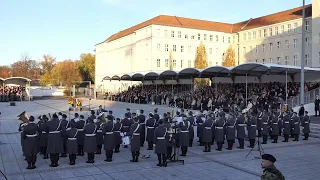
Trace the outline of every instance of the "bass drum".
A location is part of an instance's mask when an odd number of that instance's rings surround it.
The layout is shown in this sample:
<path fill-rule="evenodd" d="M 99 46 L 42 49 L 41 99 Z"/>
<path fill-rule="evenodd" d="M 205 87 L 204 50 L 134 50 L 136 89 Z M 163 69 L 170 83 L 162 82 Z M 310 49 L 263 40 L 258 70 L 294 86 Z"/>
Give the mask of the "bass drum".
<path fill-rule="evenodd" d="M 130 140 L 129 136 L 124 136 L 122 139 L 122 144 L 125 145 L 130 145 Z"/>

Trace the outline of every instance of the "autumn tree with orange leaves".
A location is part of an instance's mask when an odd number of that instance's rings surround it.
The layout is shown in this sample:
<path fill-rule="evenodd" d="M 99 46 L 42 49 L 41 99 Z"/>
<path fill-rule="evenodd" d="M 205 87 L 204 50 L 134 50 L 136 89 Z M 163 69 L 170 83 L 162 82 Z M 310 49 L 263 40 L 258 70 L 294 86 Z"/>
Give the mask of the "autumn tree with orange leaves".
<path fill-rule="evenodd" d="M 204 69 L 208 67 L 208 59 L 206 50 L 205 46 L 201 41 L 200 44 L 197 48 L 197 53 L 195 61 L 194 67 L 200 69 Z M 205 78 L 195 78 L 194 81 L 195 84 L 198 85 L 208 85 L 209 81 L 209 79 Z"/>
<path fill-rule="evenodd" d="M 235 53 L 232 47 L 230 46 L 232 45 L 230 45 L 227 50 L 224 57 L 222 64 L 222 66 L 227 67 L 231 67 L 235 66 Z"/>
<path fill-rule="evenodd" d="M 53 71 L 53 75 L 57 81 L 62 83 L 63 86 L 71 87 L 72 85 L 79 84 L 81 83 L 82 79 L 79 69 L 77 65 L 77 62 L 70 60 L 65 60 L 61 62 L 59 62 L 54 66 Z"/>

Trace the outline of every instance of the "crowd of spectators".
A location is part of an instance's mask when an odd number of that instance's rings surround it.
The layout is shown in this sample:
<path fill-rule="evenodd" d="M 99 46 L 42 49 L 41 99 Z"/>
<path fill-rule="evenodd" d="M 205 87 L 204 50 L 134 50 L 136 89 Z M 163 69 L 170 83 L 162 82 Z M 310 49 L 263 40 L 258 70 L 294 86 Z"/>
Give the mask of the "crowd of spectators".
<path fill-rule="evenodd" d="M 0 102 L 18 101 L 22 101 L 24 99 L 24 95 L 25 87 L 21 86 L 0 86 Z"/>
<path fill-rule="evenodd" d="M 256 83 L 248 84 L 247 89 L 247 99 L 246 96 L 246 87 L 245 83 L 233 84 L 220 84 L 209 86 L 203 86 L 194 89 L 191 85 L 174 85 L 174 91 L 172 95 L 172 85 L 142 85 L 134 87 L 131 87 L 126 91 L 117 94 L 111 95 L 114 100 L 125 102 L 145 104 L 152 103 L 160 105 L 176 106 L 180 108 L 193 109 L 200 109 L 207 110 L 221 107 L 237 105 L 241 109 L 245 109 L 249 103 L 252 106 L 258 106 L 262 108 L 267 109 L 271 106 L 275 108 L 280 106 L 278 104 L 286 99 L 285 87 L 286 88 L 285 83 L 271 82 L 273 83 Z M 300 87 L 300 83 L 287 83 L 288 93 L 288 98 L 299 95 Z M 319 87 L 319 83 L 307 83 L 305 87 L 305 91 L 311 90 Z"/>

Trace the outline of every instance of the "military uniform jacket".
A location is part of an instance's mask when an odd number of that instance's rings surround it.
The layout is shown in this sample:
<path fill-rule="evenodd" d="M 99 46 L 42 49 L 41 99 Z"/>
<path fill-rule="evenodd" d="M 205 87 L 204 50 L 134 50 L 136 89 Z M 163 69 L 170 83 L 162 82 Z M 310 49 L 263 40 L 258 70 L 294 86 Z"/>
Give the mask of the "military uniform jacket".
<path fill-rule="evenodd" d="M 301 122 L 303 129 L 303 133 L 310 133 L 310 117 L 307 115 L 305 115 L 302 119 L 304 120 Z"/>
<path fill-rule="evenodd" d="M 103 127 L 102 133 L 104 136 L 104 150 L 113 150 L 115 146 L 114 139 L 115 141 L 114 134 L 114 129 L 115 123 L 114 125 L 113 121 L 108 121 L 108 122 L 104 124 L 104 129 Z"/>
<path fill-rule="evenodd" d="M 262 122 L 263 112 L 260 112 L 258 117 L 257 120 L 257 130 L 261 130 L 262 126 Z"/>
<path fill-rule="evenodd" d="M 213 139 L 212 132 L 212 128 L 214 128 L 214 123 L 212 119 L 213 118 L 209 118 L 204 122 L 203 127 L 203 136 L 202 141 L 206 143 L 211 143 Z"/>
<path fill-rule="evenodd" d="M 122 128 L 122 124 L 119 122 L 118 122 L 114 124 L 114 132 L 113 130 L 114 134 L 114 144 L 117 145 L 121 144 L 122 142 L 122 138 L 120 134 Z"/>
<path fill-rule="evenodd" d="M 103 138 L 102 129 L 100 129 L 101 125 L 102 124 L 100 120 L 98 120 L 95 124 L 97 127 L 96 135 L 96 139 L 97 145 L 102 145 L 103 143 Z"/>
<path fill-rule="evenodd" d="M 82 145 L 83 147 L 84 143 L 84 136 L 85 136 L 84 132 L 84 128 L 86 124 L 87 123 L 83 120 L 78 120 L 80 121 L 76 122 L 76 126 L 79 132 L 78 131 L 77 137 L 78 145 Z"/>
<path fill-rule="evenodd" d="M 96 131 L 98 128 L 93 122 L 89 122 L 89 123 L 85 125 L 84 131 L 85 135 L 84 140 L 84 152 L 88 153 L 92 153 L 96 152 L 97 148 L 96 137 Z"/>
<path fill-rule="evenodd" d="M 146 137 L 145 136 L 146 132 L 145 134 L 146 130 L 145 125 L 145 118 L 146 120 L 145 115 L 142 114 L 137 117 L 139 120 L 140 127 L 141 129 L 140 135 L 140 139 L 143 143 L 144 142 Z"/>
<path fill-rule="evenodd" d="M 288 135 L 292 134 L 291 133 L 290 117 L 288 114 L 286 115 L 284 115 L 283 120 L 283 134 Z"/>
<path fill-rule="evenodd" d="M 274 166 L 270 166 L 265 168 L 261 177 L 261 180 L 285 180 L 285 178 L 279 170 L 277 170 Z"/>
<path fill-rule="evenodd" d="M 77 154 L 78 150 L 77 136 L 78 132 L 79 132 L 77 128 L 69 128 L 66 132 L 67 141 L 66 146 L 67 148 L 66 153 L 69 154 Z"/>
<path fill-rule="evenodd" d="M 68 122 L 66 119 L 62 119 L 61 122 L 61 126 L 62 126 L 66 127 L 63 129 L 67 130 L 70 126 L 69 120 Z M 66 134 L 66 131 L 62 131 L 61 134 L 62 132 L 63 143 L 65 146 L 67 142 L 67 138 L 68 138 Z"/>
<path fill-rule="evenodd" d="M 53 118 L 53 119 L 47 122 L 47 129 L 48 137 L 47 152 L 48 154 L 61 153 L 63 152 L 63 145 L 62 132 L 65 132 L 65 127 L 61 125 L 61 121 L 58 120 L 60 119 Z"/>
<path fill-rule="evenodd" d="M 271 126 L 271 135 L 275 135 L 278 136 L 279 134 L 279 123 L 278 116 L 274 116 L 271 123 L 270 122 Z"/>
<path fill-rule="evenodd" d="M 252 116 L 248 122 L 247 122 L 248 138 L 249 139 L 255 139 L 256 137 L 256 129 L 257 129 L 256 125 L 257 121 L 257 117 L 253 116 L 253 118 Z"/>
<path fill-rule="evenodd" d="M 162 125 L 166 128 L 167 132 L 169 135 L 170 137 L 170 133 L 169 133 L 171 129 L 172 126 L 170 125 L 172 124 L 167 121 L 164 121 L 164 125 Z M 172 147 L 173 145 L 172 139 L 171 136 L 168 140 L 167 147 Z"/>
<path fill-rule="evenodd" d="M 269 127 L 268 118 L 269 118 L 265 113 L 262 117 L 262 129 L 261 134 L 262 136 L 267 135 L 268 135 Z"/>
<path fill-rule="evenodd" d="M 194 127 L 195 121 L 194 123 L 194 118 L 195 117 L 192 116 L 188 117 L 188 119 L 189 123 L 190 121 L 189 134 L 189 139 L 194 139 Z"/>
<path fill-rule="evenodd" d="M 160 116 L 158 114 L 154 114 L 153 118 L 157 121 L 156 122 L 160 119 Z"/>
<path fill-rule="evenodd" d="M 129 136 L 131 136 L 131 151 L 140 151 L 140 134 L 142 130 L 141 125 L 138 123 L 133 123 L 135 124 L 131 125 L 129 133 Z"/>
<path fill-rule="evenodd" d="M 293 133 L 296 134 L 300 134 L 300 118 L 298 116 L 294 116 L 293 119 L 293 125 L 294 123 L 293 128 Z"/>
<path fill-rule="evenodd" d="M 179 140 L 180 146 L 189 146 L 189 132 L 190 122 L 187 120 L 183 120 L 183 121 L 179 123 L 179 126 L 181 130 L 180 133 Z"/>
<path fill-rule="evenodd" d="M 242 139 L 244 139 L 246 135 L 245 134 L 245 117 L 242 115 L 238 116 L 238 117 L 236 121 L 237 137 L 237 138 Z"/>
<path fill-rule="evenodd" d="M 123 118 L 121 122 L 122 126 L 121 132 L 129 132 L 131 124 L 131 122 L 128 118 L 124 118 L 124 120 Z"/>
<path fill-rule="evenodd" d="M 226 136 L 227 141 L 234 141 L 235 139 L 235 134 L 236 126 L 235 128 L 236 123 L 235 118 L 233 116 L 229 116 L 229 117 L 226 122 L 225 124 L 225 128 Z"/>
<path fill-rule="evenodd" d="M 160 125 L 162 126 L 157 127 L 154 132 L 154 139 L 153 141 L 155 145 L 155 153 L 158 154 L 167 154 L 167 145 L 169 137 L 169 134 L 167 133 L 167 129 L 164 125 Z"/>
<path fill-rule="evenodd" d="M 197 137 L 202 138 L 203 136 L 203 123 L 204 123 L 202 119 L 202 118 L 206 118 L 205 117 L 202 113 L 200 116 L 199 114 L 196 118 L 197 130 Z"/>
<path fill-rule="evenodd" d="M 24 155 L 26 156 L 37 155 L 39 151 L 38 144 L 38 129 L 37 124 L 33 123 L 35 122 L 30 122 L 23 128 L 24 142 Z"/>
<path fill-rule="evenodd" d="M 283 122 L 282 124 L 283 118 L 283 113 L 280 112 L 278 116 L 278 127 L 280 131 L 283 127 L 282 128 Z"/>
<path fill-rule="evenodd" d="M 215 130 L 215 140 L 218 142 L 223 142 L 224 140 L 224 127 L 225 123 L 224 125 L 225 122 L 223 118 L 219 118 L 214 122 Z"/>
<path fill-rule="evenodd" d="M 47 147 L 48 139 L 48 135 L 46 131 L 46 122 L 44 120 L 40 120 L 38 123 L 38 127 L 39 141 L 39 147 Z"/>
<path fill-rule="evenodd" d="M 146 124 L 147 132 L 146 141 L 151 142 L 155 141 L 154 140 L 154 135 L 156 123 L 156 119 L 152 118 L 151 118 L 147 120 Z"/>

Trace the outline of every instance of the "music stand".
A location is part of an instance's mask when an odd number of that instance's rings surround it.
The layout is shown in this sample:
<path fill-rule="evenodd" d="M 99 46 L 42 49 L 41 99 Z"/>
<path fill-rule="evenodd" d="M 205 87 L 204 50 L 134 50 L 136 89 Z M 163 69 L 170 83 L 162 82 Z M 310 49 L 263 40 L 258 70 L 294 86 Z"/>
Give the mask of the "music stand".
<path fill-rule="evenodd" d="M 259 151 L 260 155 L 260 157 L 254 157 L 254 159 L 261 159 L 262 153 L 264 154 L 264 151 L 260 142 L 260 137 L 258 137 L 258 139 L 255 143 L 254 145 L 246 156 L 245 158 L 247 158 L 252 151 Z M 257 145 L 257 149 L 255 150 L 256 145 Z"/>
<path fill-rule="evenodd" d="M 174 123 L 174 130 L 172 134 L 173 142 L 174 143 L 173 146 L 173 152 L 172 156 L 168 159 L 167 158 L 167 163 L 171 162 L 174 163 L 180 163 L 184 164 L 184 160 L 179 160 L 179 154 L 178 156 L 179 150 L 178 146 L 177 148 L 176 140 L 176 136 L 175 136 L 177 133 L 177 121 L 172 122 Z"/>

